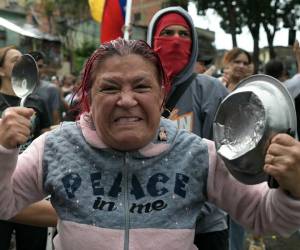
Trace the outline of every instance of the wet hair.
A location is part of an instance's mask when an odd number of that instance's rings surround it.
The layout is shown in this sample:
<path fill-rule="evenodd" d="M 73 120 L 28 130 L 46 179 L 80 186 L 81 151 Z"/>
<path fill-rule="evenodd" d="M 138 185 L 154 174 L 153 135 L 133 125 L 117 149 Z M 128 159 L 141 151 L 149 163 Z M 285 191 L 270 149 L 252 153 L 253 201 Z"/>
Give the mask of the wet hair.
<path fill-rule="evenodd" d="M 2 67 L 4 63 L 5 59 L 6 56 L 8 51 L 12 49 L 16 49 L 17 48 L 13 45 L 9 45 L 11 46 L 8 46 L 0 48 L 0 67 Z M 0 85 L 1 87 L 2 80 L 0 76 Z"/>
<path fill-rule="evenodd" d="M 284 65 L 280 60 L 276 59 L 273 59 L 271 60 L 265 64 L 264 69 L 264 73 L 278 79 L 279 78 L 285 73 L 285 70 Z"/>
<path fill-rule="evenodd" d="M 223 58 L 223 66 L 225 66 L 233 61 L 241 54 L 245 54 L 248 60 L 248 64 L 250 64 L 252 63 L 252 59 L 250 53 L 240 48 L 235 47 L 235 48 L 232 49 L 226 52 Z"/>
<path fill-rule="evenodd" d="M 83 73 L 82 80 L 77 92 L 80 96 L 79 103 L 80 113 L 89 112 L 90 108 L 90 92 L 93 83 L 95 79 L 97 70 L 101 64 L 107 59 L 116 55 L 119 56 L 124 56 L 134 54 L 142 56 L 146 60 L 150 62 L 156 67 L 157 71 L 157 75 L 159 83 L 163 85 L 168 93 L 170 86 L 168 80 L 158 55 L 157 55 L 145 41 L 139 40 L 127 40 L 119 38 L 103 44 L 97 49 L 96 49 L 89 59 L 86 61 Z"/>

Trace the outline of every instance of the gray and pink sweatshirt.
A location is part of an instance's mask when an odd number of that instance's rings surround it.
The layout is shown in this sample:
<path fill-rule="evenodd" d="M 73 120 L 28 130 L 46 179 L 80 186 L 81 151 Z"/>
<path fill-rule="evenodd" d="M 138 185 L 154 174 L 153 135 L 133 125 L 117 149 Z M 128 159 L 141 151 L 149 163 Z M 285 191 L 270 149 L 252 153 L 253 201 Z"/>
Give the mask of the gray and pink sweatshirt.
<path fill-rule="evenodd" d="M 264 182 L 259 185 L 247 186 L 238 182 L 230 175 L 221 159 L 217 156 L 213 141 L 204 140 L 193 134 L 177 128 L 171 121 L 162 118 L 160 126 L 165 128 L 168 140 L 160 141 L 157 136 L 150 144 L 138 151 L 128 152 L 120 152 L 107 147 L 87 120 L 88 114 L 83 114 L 79 122 L 64 123 L 58 128 L 39 137 L 18 157 L 18 149 L 10 150 L 0 147 L 0 215 L 1 219 L 11 218 L 23 208 L 50 195 L 52 204 L 58 215 L 58 233 L 54 240 L 55 250 L 119 250 L 123 249 L 138 250 L 197 250 L 193 244 L 196 219 L 204 202 L 208 200 L 226 211 L 243 225 L 259 234 L 271 232 L 287 235 L 300 227 L 300 200 L 295 200 L 280 189 L 271 191 Z"/>

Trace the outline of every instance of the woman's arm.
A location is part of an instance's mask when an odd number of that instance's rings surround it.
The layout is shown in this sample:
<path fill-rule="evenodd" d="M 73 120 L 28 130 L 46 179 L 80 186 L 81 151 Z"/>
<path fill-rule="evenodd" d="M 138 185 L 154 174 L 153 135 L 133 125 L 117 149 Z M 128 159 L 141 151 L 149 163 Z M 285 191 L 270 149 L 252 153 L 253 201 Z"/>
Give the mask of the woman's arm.
<path fill-rule="evenodd" d="M 300 176 L 300 142 L 285 134 L 277 134 L 272 140 L 268 150 L 266 158 L 270 158 L 272 154 L 272 161 L 266 159 L 264 168 L 266 172 L 274 177 L 281 186 L 277 189 L 269 189 L 266 182 L 255 185 L 246 185 L 239 182 L 229 173 L 222 160 L 217 155 L 213 142 L 208 142 L 208 146 L 210 154 L 210 163 L 208 179 L 208 199 L 219 207 L 223 209 L 227 212 L 237 221 L 246 228 L 252 230 L 255 234 L 276 233 L 284 236 L 288 236 L 300 227 L 300 186 L 299 182 Z"/>
<path fill-rule="evenodd" d="M 9 220 L 11 221 L 19 223 L 24 224 L 35 226 L 46 227 L 56 227 L 57 221 L 57 215 L 55 211 L 50 202 L 51 201 L 45 200 L 41 200 L 43 201 L 37 202 L 22 210 L 22 211 L 12 218 Z"/>

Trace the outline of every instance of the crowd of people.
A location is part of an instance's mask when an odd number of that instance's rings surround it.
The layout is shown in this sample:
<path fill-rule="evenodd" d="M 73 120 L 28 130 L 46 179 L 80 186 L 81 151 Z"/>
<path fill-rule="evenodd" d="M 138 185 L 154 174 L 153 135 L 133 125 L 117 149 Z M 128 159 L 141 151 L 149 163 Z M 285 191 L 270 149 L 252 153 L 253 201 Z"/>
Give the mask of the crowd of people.
<path fill-rule="evenodd" d="M 277 189 L 270 189 L 266 182 L 254 185 L 245 185 L 232 177 L 216 150 L 213 140 L 213 124 L 215 115 L 222 100 L 238 86 L 239 82 L 254 73 L 251 55 L 245 50 L 234 48 L 224 55 L 222 76 L 214 75 L 215 69 L 212 58 L 200 56 L 197 34 L 191 16 L 180 7 L 170 7 L 158 11 L 153 17 L 148 27 L 147 42 L 142 41 L 118 39 L 101 45 L 87 60 L 80 76 L 67 75 L 60 79 L 53 75 L 49 81 L 43 79 L 44 55 L 40 52 L 29 52 L 38 64 L 40 82 L 36 92 L 27 99 L 24 107 L 18 107 L 20 100 L 12 91 L 11 69 L 21 56 L 20 51 L 11 46 L 0 49 L 0 109 L 2 113 L 0 121 L 0 219 L 0 249 L 9 249 L 12 232 L 16 234 L 17 250 L 27 249 L 42 250 L 46 248 L 47 226 L 56 228 L 53 241 L 55 249 L 160 249 L 243 250 L 244 230 L 253 232 L 252 250 L 265 250 L 260 236 L 269 232 L 287 236 L 300 228 L 300 142 L 288 134 L 279 133 L 273 137 L 266 149 L 264 171 L 275 178 L 281 186 Z M 273 75 L 286 85 L 295 101 L 300 99 L 300 49 L 297 41 L 293 47 L 298 66 L 298 74 L 288 80 L 280 78 L 284 72 Z M 36 130 L 32 131 L 31 116 L 36 113 Z M 276 68 L 267 64 L 264 73 L 271 75 L 270 70 Z M 29 227 L 22 231 L 18 230 L 20 226 Z"/>

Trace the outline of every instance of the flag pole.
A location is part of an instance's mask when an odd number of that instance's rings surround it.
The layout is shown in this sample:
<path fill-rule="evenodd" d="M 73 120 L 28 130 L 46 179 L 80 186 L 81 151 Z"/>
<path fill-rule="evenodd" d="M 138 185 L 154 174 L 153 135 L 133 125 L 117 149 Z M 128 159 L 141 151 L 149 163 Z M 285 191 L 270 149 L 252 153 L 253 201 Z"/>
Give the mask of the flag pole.
<path fill-rule="evenodd" d="M 126 3 L 126 10 L 125 21 L 124 38 L 125 40 L 129 40 L 129 34 L 130 26 L 131 14 L 132 0 L 127 0 Z"/>

